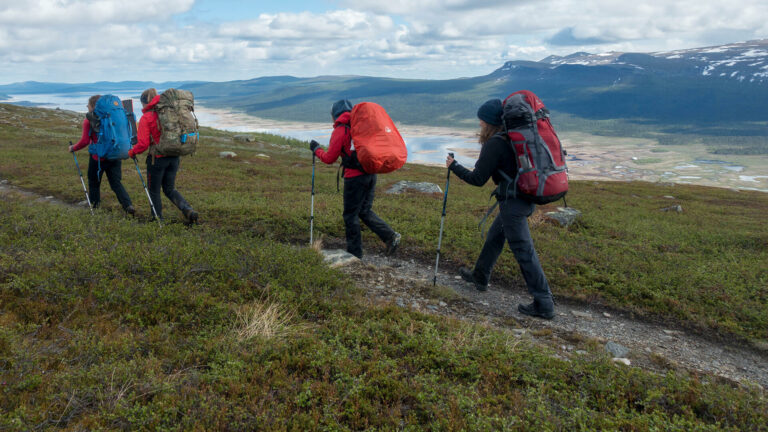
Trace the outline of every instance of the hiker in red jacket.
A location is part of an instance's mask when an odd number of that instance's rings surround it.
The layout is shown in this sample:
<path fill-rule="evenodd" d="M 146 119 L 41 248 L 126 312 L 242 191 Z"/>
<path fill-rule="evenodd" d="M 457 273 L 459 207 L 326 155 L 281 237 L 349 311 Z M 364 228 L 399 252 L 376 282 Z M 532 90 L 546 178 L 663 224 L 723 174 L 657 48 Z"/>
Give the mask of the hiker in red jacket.
<path fill-rule="evenodd" d="M 344 99 L 333 104 L 331 114 L 334 121 L 334 129 L 330 139 L 328 150 L 324 151 L 316 141 L 312 140 L 310 144 L 310 150 L 322 161 L 327 164 L 333 164 L 341 155 L 344 177 L 344 202 L 343 217 L 345 225 L 347 251 L 358 258 L 363 258 L 360 219 L 386 244 L 386 254 L 390 255 L 396 252 L 402 236 L 395 231 L 372 210 L 377 175 L 364 173 L 352 153 L 352 140 L 350 132 L 350 124 L 352 105 L 348 100 Z"/>
<path fill-rule="evenodd" d="M 109 160 L 105 158 L 100 158 L 95 154 L 91 154 L 87 174 L 89 186 L 89 198 L 94 208 L 98 207 L 100 203 L 100 186 L 102 177 L 105 171 L 111 188 L 115 193 L 118 200 L 125 212 L 131 215 L 135 215 L 135 210 L 132 204 L 130 197 L 121 182 L 122 172 L 122 160 Z M 78 151 L 98 141 L 99 120 L 93 112 L 100 95 L 95 95 L 89 98 L 87 106 L 88 112 L 83 122 L 81 139 L 75 145 L 70 145 L 68 151 L 73 152 Z"/>
<path fill-rule="evenodd" d="M 147 176 L 149 193 L 158 218 L 162 219 L 161 189 L 164 194 L 182 211 L 186 224 L 195 224 L 198 219 L 198 214 L 175 188 L 175 180 L 180 164 L 180 156 L 164 156 L 156 152 L 154 148 L 155 144 L 159 142 L 161 134 L 158 122 L 158 115 L 155 108 L 160 99 L 155 88 L 150 88 L 142 93 L 140 100 L 142 104 L 142 115 L 139 122 L 137 134 L 137 142 L 129 151 L 129 157 L 133 158 L 149 149 L 146 161 L 147 167 Z"/>

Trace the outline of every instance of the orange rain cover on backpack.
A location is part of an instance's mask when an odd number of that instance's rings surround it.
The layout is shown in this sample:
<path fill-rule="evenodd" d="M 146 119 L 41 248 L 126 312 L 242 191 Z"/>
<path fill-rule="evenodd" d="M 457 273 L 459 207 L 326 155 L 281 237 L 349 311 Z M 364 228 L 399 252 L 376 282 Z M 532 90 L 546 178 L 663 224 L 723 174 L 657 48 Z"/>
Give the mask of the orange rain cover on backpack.
<path fill-rule="evenodd" d="M 355 105 L 351 112 L 351 135 L 358 160 L 367 174 L 387 173 L 397 170 L 405 164 L 407 157 L 407 150 L 404 140 L 383 107 L 375 103 L 369 102 L 363 102 Z"/>

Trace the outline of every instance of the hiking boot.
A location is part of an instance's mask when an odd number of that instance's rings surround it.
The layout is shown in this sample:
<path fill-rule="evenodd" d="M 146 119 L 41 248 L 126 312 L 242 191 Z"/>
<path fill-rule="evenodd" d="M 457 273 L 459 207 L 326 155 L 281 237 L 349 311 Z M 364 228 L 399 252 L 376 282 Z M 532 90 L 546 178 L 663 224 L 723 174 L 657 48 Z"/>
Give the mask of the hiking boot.
<path fill-rule="evenodd" d="M 401 238 L 401 234 L 395 232 L 393 236 L 386 242 L 386 255 L 389 256 L 394 254 L 397 250 L 400 243 Z"/>
<path fill-rule="evenodd" d="M 135 216 L 135 208 L 131 205 L 124 209 L 127 214 L 131 216 Z"/>
<path fill-rule="evenodd" d="M 188 225 L 192 225 L 197 223 L 199 214 L 191 208 L 183 210 L 183 215 L 185 219 L 185 224 Z"/>
<path fill-rule="evenodd" d="M 521 304 L 518 305 L 518 311 L 522 314 L 530 316 L 535 317 L 541 318 L 549 320 L 554 317 L 554 310 L 547 311 L 541 310 L 535 301 L 527 305 Z"/>
<path fill-rule="evenodd" d="M 467 282 L 472 283 L 477 290 L 482 292 L 487 291 L 489 285 L 479 283 L 475 278 L 472 270 L 466 267 L 460 267 L 459 272 L 462 279 Z"/>

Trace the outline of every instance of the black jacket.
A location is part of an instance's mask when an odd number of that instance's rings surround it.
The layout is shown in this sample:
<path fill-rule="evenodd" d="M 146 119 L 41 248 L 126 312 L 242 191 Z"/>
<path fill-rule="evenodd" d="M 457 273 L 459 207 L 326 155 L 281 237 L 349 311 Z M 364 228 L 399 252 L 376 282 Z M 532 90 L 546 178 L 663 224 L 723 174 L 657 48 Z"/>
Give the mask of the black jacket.
<path fill-rule="evenodd" d="M 472 172 L 455 161 L 451 164 L 450 169 L 460 178 L 471 185 L 482 186 L 491 178 L 497 185 L 505 179 L 498 173 L 502 171 L 514 180 L 517 170 L 515 157 L 507 137 L 504 133 L 500 133 L 493 136 L 483 144 L 479 157 Z"/>

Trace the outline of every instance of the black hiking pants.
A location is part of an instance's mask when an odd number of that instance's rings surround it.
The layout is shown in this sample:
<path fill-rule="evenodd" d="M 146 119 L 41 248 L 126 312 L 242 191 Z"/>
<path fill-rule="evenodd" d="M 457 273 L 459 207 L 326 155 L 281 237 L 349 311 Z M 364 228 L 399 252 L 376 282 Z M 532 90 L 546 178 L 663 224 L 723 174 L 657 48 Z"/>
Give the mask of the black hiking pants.
<path fill-rule="evenodd" d="M 122 160 L 105 160 L 100 162 L 101 169 L 99 172 L 99 161 L 93 159 L 93 157 L 89 157 L 89 164 L 87 173 L 89 186 L 89 198 L 93 207 L 98 207 L 100 203 L 100 186 L 104 173 L 106 173 L 108 181 L 118 200 L 124 210 L 133 204 L 121 181 L 122 175 Z"/>
<path fill-rule="evenodd" d="M 154 157 L 147 155 L 147 177 L 149 194 L 158 217 L 162 219 L 162 213 L 161 190 L 166 196 L 173 203 L 183 212 L 193 209 L 190 205 L 175 188 L 175 180 L 180 164 L 180 157 Z"/>
<path fill-rule="evenodd" d="M 476 281 L 482 284 L 488 284 L 494 266 L 503 249 L 505 241 L 508 243 L 518 263 L 529 292 L 533 297 L 541 311 L 553 311 L 553 305 L 552 294 L 536 253 L 530 233 L 527 219 L 534 211 L 535 205 L 520 199 L 509 198 L 499 202 L 499 213 L 490 228 L 480 254 L 475 264 L 473 275 Z"/>
<path fill-rule="evenodd" d="M 384 242 L 389 241 L 395 234 L 391 227 L 372 211 L 377 176 L 374 174 L 365 174 L 360 176 L 344 179 L 344 204 L 343 217 L 345 225 L 347 248 L 348 252 L 362 259 L 362 245 L 360 219 Z"/>

